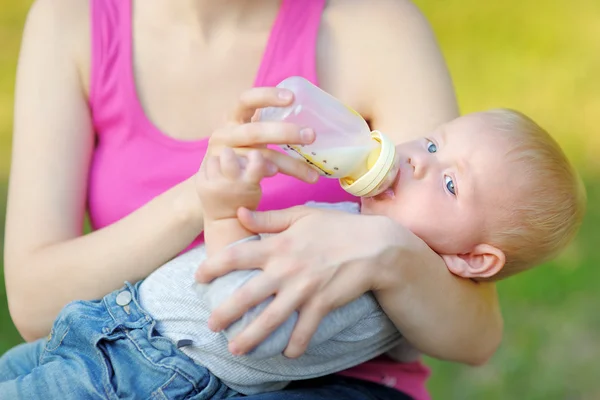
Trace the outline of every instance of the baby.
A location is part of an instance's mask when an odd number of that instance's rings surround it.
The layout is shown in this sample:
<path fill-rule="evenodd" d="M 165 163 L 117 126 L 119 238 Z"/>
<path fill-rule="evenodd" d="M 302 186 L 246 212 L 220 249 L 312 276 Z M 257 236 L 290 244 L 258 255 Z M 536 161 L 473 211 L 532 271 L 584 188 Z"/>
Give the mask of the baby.
<path fill-rule="evenodd" d="M 294 360 L 282 356 L 297 318 L 294 314 L 250 354 L 234 357 L 227 349 L 228 342 L 260 313 L 271 300 L 259 304 L 221 333 L 208 330 L 207 321 L 211 311 L 260 271 L 235 271 L 204 285 L 195 284 L 193 277 L 196 268 L 206 256 L 245 240 L 261 239 L 242 227 L 235 215 L 239 207 L 256 208 L 261 196 L 260 181 L 272 174 L 259 152 L 252 152 L 244 159 L 226 148 L 220 156 L 206 159 L 198 182 L 205 215 L 205 245 L 187 252 L 164 265 L 142 282 L 121 289 L 96 302 L 74 302 L 64 307 L 38 357 L 39 343 L 20 345 L 0 358 L 0 399 L 43 393 L 44 386 L 61 384 L 66 371 L 72 368 L 79 371 L 79 377 L 67 383 L 77 399 L 108 391 L 116 396 L 149 397 L 178 388 L 174 398 L 202 392 L 204 398 L 222 398 L 234 393 L 251 394 L 281 389 L 292 380 L 306 379 L 340 371 L 392 350 L 402 343 L 402 337 L 369 293 L 330 313 L 321 322 L 304 355 Z M 564 248 L 574 236 L 583 217 L 585 195 L 576 173 L 557 144 L 545 131 L 524 115 L 511 110 L 494 110 L 463 116 L 441 126 L 428 137 L 397 146 L 399 172 L 392 187 L 380 196 L 362 199 L 360 213 L 386 216 L 411 230 L 441 256 L 452 274 L 475 280 L 496 280 L 505 278 L 544 262 Z M 18 378 L 1 372 L 24 357 L 37 358 L 36 369 L 20 372 Z M 358 205 L 353 203 L 311 205 L 358 213 Z M 169 372 L 162 375 L 157 372 L 161 368 Z"/>

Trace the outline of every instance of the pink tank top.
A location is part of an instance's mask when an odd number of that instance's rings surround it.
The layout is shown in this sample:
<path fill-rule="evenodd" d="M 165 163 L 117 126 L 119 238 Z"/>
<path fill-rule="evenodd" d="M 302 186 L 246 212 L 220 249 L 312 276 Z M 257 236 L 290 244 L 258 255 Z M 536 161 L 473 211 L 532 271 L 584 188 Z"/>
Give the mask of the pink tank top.
<path fill-rule="evenodd" d="M 89 100 L 96 137 L 96 142 L 89 177 L 88 201 L 91 224 L 94 229 L 100 229 L 117 221 L 145 204 L 156 196 L 193 175 L 198 169 L 206 151 L 208 140 L 184 141 L 175 139 L 162 132 L 147 118 L 137 96 L 132 61 L 132 0 L 91 0 L 92 50 L 90 93 Z M 298 1 L 294 0 L 283 0 L 269 39 L 254 85 L 259 86 L 274 86 L 288 76 L 299 75 L 318 85 L 316 73 L 316 46 L 319 24 L 325 0 Z M 336 180 L 322 178 L 317 184 L 309 185 L 282 174 L 266 180 L 263 185 L 264 196 L 258 209 L 264 210 L 285 208 L 311 201 L 333 202 L 357 200 L 340 188 Z M 429 372 L 420 364 L 401 365 L 381 358 L 347 371 L 349 375 L 393 386 L 419 400 L 428 399 L 424 384 Z M 190 245 L 196 245 L 202 241 L 201 235 Z"/>

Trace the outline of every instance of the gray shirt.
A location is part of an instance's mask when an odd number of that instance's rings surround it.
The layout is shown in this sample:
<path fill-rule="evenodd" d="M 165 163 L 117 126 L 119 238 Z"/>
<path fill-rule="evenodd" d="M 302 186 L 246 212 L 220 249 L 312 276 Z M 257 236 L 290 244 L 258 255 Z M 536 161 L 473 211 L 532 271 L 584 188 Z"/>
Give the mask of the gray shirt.
<path fill-rule="evenodd" d="M 352 367 L 384 353 L 402 343 L 402 337 L 380 307 L 371 293 L 364 294 L 352 302 L 329 313 L 321 322 L 304 355 L 296 359 L 285 358 L 282 353 L 288 342 L 297 318 L 296 312 L 248 355 L 234 357 L 228 350 L 228 340 L 232 338 L 260 314 L 272 299 L 267 300 L 253 308 L 223 332 L 215 333 L 208 329 L 207 322 L 211 312 L 237 289 L 261 271 L 259 270 L 235 271 L 204 285 L 197 284 L 193 277 L 196 269 L 205 258 L 204 246 L 200 246 L 170 261 L 158 269 L 141 284 L 139 292 L 141 305 L 157 320 L 157 330 L 164 336 L 174 341 L 185 339 L 191 340 L 193 344 L 182 348 L 185 353 L 197 362 L 207 368 L 231 388 L 245 394 L 252 394 L 283 389 L 292 380 L 308 379 L 333 373 Z M 358 214 L 358 205 L 349 202 L 333 204 L 317 203 L 308 204 L 317 207 L 334 208 Z"/>

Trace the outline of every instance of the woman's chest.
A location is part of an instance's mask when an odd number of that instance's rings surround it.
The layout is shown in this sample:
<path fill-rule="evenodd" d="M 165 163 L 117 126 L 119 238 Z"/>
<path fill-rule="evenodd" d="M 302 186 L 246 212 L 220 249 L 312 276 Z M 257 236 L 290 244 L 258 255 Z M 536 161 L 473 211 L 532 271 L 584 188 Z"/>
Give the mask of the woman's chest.
<path fill-rule="evenodd" d="M 256 85 L 275 85 L 279 82 L 260 76 L 261 70 L 277 70 L 283 61 L 267 52 L 267 35 L 256 35 L 220 49 L 217 45 L 207 48 L 182 39 L 145 37 L 134 50 L 133 65 L 136 95 L 148 119 L 167 136 L 182 140 L 195 140 L 207 137 L 216 129 L 222 126 L 232 112 L 241 93 Z M 299 72 L 305 69 L 314 70 L 320 86 L 368 118 L 368 111 L 365 100 L 370 97 L 365 93 L 367 89 L 355 63 L 348 59 L 348 53 L 335 50 L 337 44 L 325 28 L 317 37 L 316 54 L 305 56 L 314 60 L 312 68 L 297 68 Z M 290 68 L 290 72 L 286 76 L 295 72 L 296 68 Z M 304 62 L 300 56 L 299 63 Z"/>
<path fill-rule="evenodd" d="M 134 70 L 136 94 L 147 118 L 164 134 L 179 140 L 195 140 L 207 137 L 216 129 L 222 126 L 232 111 L 241 93 L 252 87 L 261 56 L 260 47 L 252 48 L 232 48 L 229 52 L 214 51 L 210 49 L 196 49 L 190 44 L 187 49 L 183 45 L 164 41 L 155 47 L 141 46 L 134 56 Z"/>

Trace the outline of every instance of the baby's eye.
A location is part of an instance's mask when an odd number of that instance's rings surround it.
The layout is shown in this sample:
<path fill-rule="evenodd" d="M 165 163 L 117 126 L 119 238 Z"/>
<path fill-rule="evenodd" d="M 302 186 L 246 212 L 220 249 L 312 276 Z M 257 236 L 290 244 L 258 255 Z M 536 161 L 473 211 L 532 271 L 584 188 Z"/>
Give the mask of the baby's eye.
<path fill-rule="evenodd" d="M 436 144 L 431 141 L 432 140 L 427 140 L 427 151 L 430 153 L 435 153 L 437 152 L 437 148 Z"/>
<path fill-rule="evenodd" d="M 451 177 L 446 175 L 444 178 L 445 186 L 448 191 L 453 195 L 456 195 L 456 191 L 454 183 Z"/>

